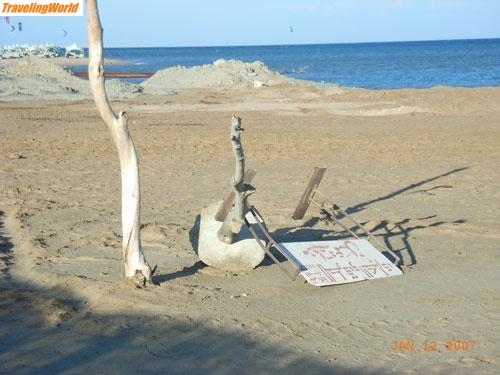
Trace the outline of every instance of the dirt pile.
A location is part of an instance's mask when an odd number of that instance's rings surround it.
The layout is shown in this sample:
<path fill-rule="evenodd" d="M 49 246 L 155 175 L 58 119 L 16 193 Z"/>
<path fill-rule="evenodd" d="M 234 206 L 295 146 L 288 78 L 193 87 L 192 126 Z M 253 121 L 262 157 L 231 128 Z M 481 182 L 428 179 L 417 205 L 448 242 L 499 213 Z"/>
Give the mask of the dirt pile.
<path fill-rule="evenodd" d="M 8 66 L 0 71 L 0 100 L 8 101 L 19 100 L 28 100 L 31 98 L 53 100 L 67 100 L 91 98 L 91 93 L 88 81 L 80 79 L 71 75 L 71 73 L 59 65 L 45 59 L 33 57 L 27 57 Z M 106 84 L 108 95 L 111 99 L 116 99 L 133 97 L 141 94 L 143 89 L 139 86 L 116 80 L 108 80 Z"/>
<path fill-rule="evenodd" d="M 176 89 L 223 87 L 238 85 L 243 85 L 253 87 L 271 86 L 284 83 L 298 83 L 303 81 L 292 79 L 271 70 L 262 62 L 258 61 L 247 63 L 236 60 L 226 60 L 220 59 L 211 64 L 188 68 L 180 66 L 160 70 L 142 84 L 146 92 L 155 95 L 164 94 Z"/>
<path fill-rule="evenodd" d="M 122 80 L 107 80 L 106 84 L 108 96 L 112 99 L 118 99 L 135 97 L 144 93 L 151 95 L 170 95 L 181 89 L 206 88 L 220 88 L 232 86 L 238 86 L 258 88 L 283 84 L 300 85 L 312 84 L 311 82 L 293 79 L 271 70 L 262 62 L 258 61 L 250 63 L 234 60 L 227 60 L 220 59 L 211 64 L 188 68 L 180 66 L 164 69 L 159 71 L 140 85 L 131 84 Z M 88 81 L 72 76 L 70 72 L 60 65 L 46 59 L 29 56 L 6 66 L 0 70 L 0 100 L 7 101 L 36 99 L 47 100 L 67 100 L 92 98 Z"/>

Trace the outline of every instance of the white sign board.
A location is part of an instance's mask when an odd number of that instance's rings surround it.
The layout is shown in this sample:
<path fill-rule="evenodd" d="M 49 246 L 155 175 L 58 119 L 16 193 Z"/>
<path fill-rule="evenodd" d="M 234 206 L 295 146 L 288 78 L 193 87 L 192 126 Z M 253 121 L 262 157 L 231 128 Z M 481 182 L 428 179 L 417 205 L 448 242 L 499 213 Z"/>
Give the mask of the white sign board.
<path fill-rule="evenodd" d="M 282 243 L 280 245 L 306 269 L 300 273 L 310 284 L 317 286 L 323 286 L 350 283 L 370 279 L 382 278 L 402 275 L 402 271 L 392 263 L 369 242 L 363 239 L 354 239 L 350 240 Z"/>

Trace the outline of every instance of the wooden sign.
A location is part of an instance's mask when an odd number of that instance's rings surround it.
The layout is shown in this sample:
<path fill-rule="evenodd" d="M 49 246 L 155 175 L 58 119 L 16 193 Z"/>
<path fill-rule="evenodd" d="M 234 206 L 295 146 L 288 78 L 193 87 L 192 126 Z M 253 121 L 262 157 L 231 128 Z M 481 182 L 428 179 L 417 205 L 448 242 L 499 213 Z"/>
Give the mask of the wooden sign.
<path fill-rule="evenodd" d="M 311 284 L 317 286 L 323 286 L 350 283 L 366 280 L 402 275 L 402 272 L 368 241 L 363 239 L 351 239 L 353 240 L 301 242 L 285 243 L 280 244 L 285 250 L 303 266 L 302 276 Z"/>

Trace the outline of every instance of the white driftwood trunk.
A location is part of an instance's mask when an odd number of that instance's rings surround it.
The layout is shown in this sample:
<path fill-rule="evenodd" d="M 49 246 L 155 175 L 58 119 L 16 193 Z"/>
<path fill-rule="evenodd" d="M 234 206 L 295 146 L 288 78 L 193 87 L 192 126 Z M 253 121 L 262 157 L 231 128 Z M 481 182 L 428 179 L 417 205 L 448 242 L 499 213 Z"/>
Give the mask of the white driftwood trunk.
<path fill-rule="evenodd" d="M 236 237 L 240 231 L 243 224 L 245 208 L 245 197 L 246 191 L 244 181 L 245 159 L 241 139 L 241 134 L 243 130 L 241 126 L 241 119 L 233 114 L 231 125 L 231 143 L 235 159 L 235 172 L 232 181 L 232 188 L 235 194 L 235 203 L 218 232 L 218 239 L 229 244 L 234 243 Z"/>
<path fill-rule="evenodd" d="M 118 152 L 120 162 L 122 190 L 122 222 L 123 244 L 123 256 L 125 267 L 125 276 L 130 278 L 140 274 L 144 277 L 144 282 L 152 280 L 152 271 L 146 260 L 141 246 L 140 235 L 140 193 L 138 161 L 134 144 L 128 129 L 126 116 L 124 112 L 120 112 L 118 116 L 114 113 L 109 103 L 105 89 L 102 29 L 98 11 L 97 0 L 87 0 L 88 24 L 89 58 L 88 68 L 90 85 L 98 111 L 109 129 Z"/>

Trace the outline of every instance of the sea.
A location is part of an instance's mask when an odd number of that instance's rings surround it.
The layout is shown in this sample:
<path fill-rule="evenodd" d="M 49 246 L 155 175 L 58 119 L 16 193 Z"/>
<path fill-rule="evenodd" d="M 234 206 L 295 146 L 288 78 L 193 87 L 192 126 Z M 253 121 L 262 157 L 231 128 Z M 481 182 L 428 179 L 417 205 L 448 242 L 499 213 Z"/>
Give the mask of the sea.
<path fill-rule="evenodd" d="M 338 84 L 343 86 L 372 89 L 423 88 L 438 86 L 473 87 L 500 86 L 500 39 L 477 39 L 473 40 L 457 40 L 336 44 L 254 46 L 158 48 L 105 48 L 105 57 L 126 60 L 129 64 L 122 66 L 106 66 L 107 71 L 152 72 L 169 67 L 180 65 L 188 67 L 205 64 L 210 64 L 219 59 L 234 59 L 250 62 L 260 60 L 272 69 L 291 77 L 318 82 Z M 140 83 L 142 79 L 132 79 L 131 82 Z"/>

